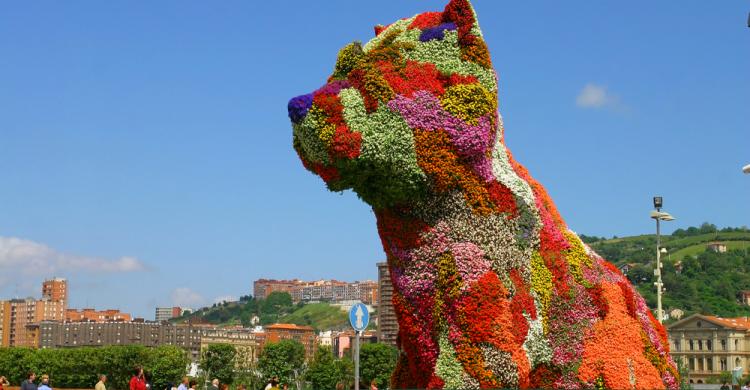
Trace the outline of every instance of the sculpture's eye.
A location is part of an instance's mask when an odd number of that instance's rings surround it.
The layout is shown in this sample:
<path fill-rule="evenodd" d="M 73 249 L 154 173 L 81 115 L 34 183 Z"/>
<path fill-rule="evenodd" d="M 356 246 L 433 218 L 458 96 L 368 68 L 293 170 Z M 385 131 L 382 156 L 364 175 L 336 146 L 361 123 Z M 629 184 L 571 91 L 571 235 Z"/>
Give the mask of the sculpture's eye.
<path fill-rule="evenodd" d="M 365 55 L 361 43 L 356 41 L 347 45 L 340 50 L 332 77 L 334 79 L 346 79 L 347 75 L 353 70 L 360 59 Z"/>

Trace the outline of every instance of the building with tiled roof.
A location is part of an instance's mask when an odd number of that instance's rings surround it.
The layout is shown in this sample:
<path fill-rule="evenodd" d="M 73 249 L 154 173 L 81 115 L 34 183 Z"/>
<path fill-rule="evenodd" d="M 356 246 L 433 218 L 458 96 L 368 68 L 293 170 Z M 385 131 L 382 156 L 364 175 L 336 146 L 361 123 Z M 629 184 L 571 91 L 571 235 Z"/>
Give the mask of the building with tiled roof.
<path fill-rule="evenodd" d="M 292 340 L 300 342 L 305 348 L 305 355 L 308 360 L 312 359 L 317 348 L 316 336 L 313 328 L 309 326 L 303 326 L 292 324 L 280 324 L 269 325 L 264 327 L 264 334 L 259 337 L 264 346 L 270 343 L 275 343 L 284 340 Z"/>
<path fill-rule="evenodd" d="M 688 369 L 690 383 L 701 384 L 712 378 L 718 378 L 721 372 L 733 370 L 738 367 L 742 370 L 742 375 L 746 376 L 750 371 L 750 321 L 749 317 L 730 318 L 695 314 L 667 326 L 671 353 L 675 361 L 681 360 Z"/>

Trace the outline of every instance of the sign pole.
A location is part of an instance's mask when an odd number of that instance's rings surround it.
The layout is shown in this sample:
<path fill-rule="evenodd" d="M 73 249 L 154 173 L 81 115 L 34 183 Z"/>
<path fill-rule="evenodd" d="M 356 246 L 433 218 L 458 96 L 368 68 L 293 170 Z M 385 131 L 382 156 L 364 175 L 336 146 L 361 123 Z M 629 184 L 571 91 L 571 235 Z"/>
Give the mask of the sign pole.
<path fill-rule="evenodd" d="M 352 306 L 349 312 L 349 320 L 351 325 L 355 332 L 354 346 L 352 359 L 353 358 L 355 367 L 354 374 L 355 386 L 355 390 L 360 390 L 359 375 L 359 364 L 360 342 L 360 335 L 367 327 L 369 323 L 369 312 L 367 307 L 363 303 L 359 302 Z"/>
<path fill-rule="evenodd" d="M 360 389 L 359 384 L 359 364 L 360 342 L 360 332 L 355 330 L 355 386 L 355 390 L 359 390 Z"/>

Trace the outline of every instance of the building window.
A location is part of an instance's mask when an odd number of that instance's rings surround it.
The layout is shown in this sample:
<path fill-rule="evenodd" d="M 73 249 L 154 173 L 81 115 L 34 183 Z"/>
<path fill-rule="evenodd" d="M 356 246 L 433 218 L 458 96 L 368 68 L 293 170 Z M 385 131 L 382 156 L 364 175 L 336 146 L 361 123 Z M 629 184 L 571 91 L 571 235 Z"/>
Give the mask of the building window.
<path fill-rule="evenodd" d="M 713 359 L 712 357 L 708 357 L 706 362 L 707 366 L 707 371 L 713 371 Z"/>
<path fill-rule="evenodd" d="M 734 341 L 734 346 L 735 350 L 739 350 L 738 344 L 738 340 L 736 338 Z"/>
<path fill-rule="evenodd" d="M 691 357 L 690 359 L 689 357 L 689 369 L 692 371 L 696 370 L 695 369 L 695 358 Z"/>
<path fill-rule="evenodd" d="M 692 351 L 694 350 L 694 342 L 691 338 L 691 340 L 689 340 L 689 350 Z"/>
<path fill-rule="evenodd" d="M 698 340 L 698 349 L 699 351 L 703 350 L 703 340 Z"/>
<path fill-rule="evenodd" d="M 711 340 L 707 340 L 706 343 L 706 347 L 708 351 L 712 351 L 712 342 Z"/>
<path fill-rule="evenodd" d="M 727 362 L 726 358 L 721 358 L 720 361 L 720 370 L 723 371 L 727 371 Z"/>
<path fill-rule="evenodd" d="M 727 347 L 727 343 L 726 340 L 722 339 L 721 342 L 721 350 L 726 351 Z"/>

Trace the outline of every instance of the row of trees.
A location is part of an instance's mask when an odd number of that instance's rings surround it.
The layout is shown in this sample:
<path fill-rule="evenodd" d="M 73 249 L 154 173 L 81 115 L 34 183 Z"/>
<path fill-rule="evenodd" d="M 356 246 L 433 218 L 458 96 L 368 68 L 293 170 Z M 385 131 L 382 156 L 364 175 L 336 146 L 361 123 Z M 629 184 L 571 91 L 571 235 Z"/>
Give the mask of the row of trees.
<path fill-rule="evenodd" d="M 304 346 L 299 342 L 291 340 L 285 340 L 266 345 L 256 365 L 251 367 L 244 367 L 235 360 L 237 352 L 231 345 L 221 344 L 211 345 L 203 355 L 200 364 L 201 370 L 225 383 L 242 383 L 251 388 L 260 388 L 267 379 L 276 376 L 284 383 L 290 384 L 290 387 L 301 386 L 303 382 L 309 382 L 313 389 L 334 389 L 338 383 L 343 383 L 347 389 L 353 384 L 353 363 L 350 354 L 340 359 L 334 356 L 329 346 L 319 346 L 312 361 L 306 363 Z M 360 347 L 360 375 L 362 383 L 368 384 L 374 379 L 380 388 L 386 388 L 396 363 L 398 351 L 389 345 L 365 343 Z"/>
<path fill-rule="evenodd" d="M 93 388 L 100 374 L 105 374 L 109 377 L 108 389 L 127 389 L 129 380 L 136 366 L 143 367 L 154 390 L 161 390 L 180 381 L 181 377 L 186 375 L 189 361 L 185 350 L 174 346 L 164 346 L 151 348 L 142 346 L 108 346 L 52 349 L 0 348 L 0 374 L 5 375 L 13 385 L 19 385 L 30 371 L 50 375 L 54 388 Z M 252 389 L 259 388 L 271 377 L 276 376 L 293 387 L 309 381 L 314 389 L 334 389 L 337 383 L 344 383 L 347 389 L 353 382 L 353 364 L 350 354 L 340 359 L 334 356 L 330 347 L 320 346 L 311 362 L 305 361 L 305 349 L 301 343 L 290 339 L 266 345 L 257 363 L 250 366 L 243 365 L 246 360 L 231 344 L 211 344 L 203 354 L 199 365 L 204 375 L 219 379 L 223 384 L 242 383 Z M 388 345 L 367 343 L 361 346 L 360 357 L 362 382 L 368 384 L 373 380 L 377 381 L 379 388 L 386 388 L 395 366 L 398 354 L 396 349 Z"/>
<path fill-rule="evenodd" d="M 141 346 L 110 346 L 106 347 L 85 347 L 65 349 L 0 348 L 0 374 L 5 375 L 13 385 L 19 385 L 30 370 L 40 374 L 44 373 L 50 375 L 54 388 L 93 388 L 97 382 L 99 374 L 106 374 L 109 379 L 109 387 L 116 389 L 127 389 L 129 380 L 136 366 L 141 366 L 150 378 L 154 389 L 164 389 L 170 383 L 177 383 L 186 372 L 189 360 L 184 350 L 173 346 L 164 346 L 152 348 Z"/>

